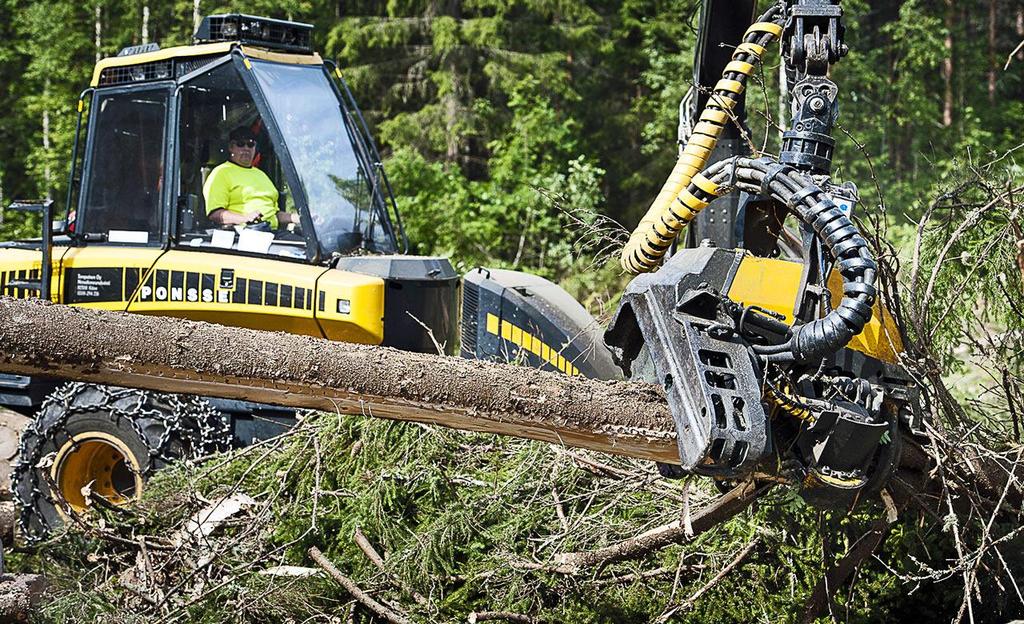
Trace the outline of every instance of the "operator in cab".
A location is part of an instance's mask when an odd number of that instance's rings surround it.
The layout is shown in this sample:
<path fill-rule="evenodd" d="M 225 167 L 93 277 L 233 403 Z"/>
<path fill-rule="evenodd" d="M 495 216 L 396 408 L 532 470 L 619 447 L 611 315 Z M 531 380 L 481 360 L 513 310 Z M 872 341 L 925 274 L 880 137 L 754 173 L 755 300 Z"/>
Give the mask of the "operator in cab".
<path fill-rule="evenodd" d="M 256 154 L 256 136 L 249 127 L 240 126 L 230 131 L 228 149 L 229 159 L 212 170 L 203 187 L 207 217 L 215 223 L 226 226 L 242 225 L 267 230 L 275 230 L 290 223 L 299 223 L 298 215 L 278 210 L 278 191 L 268 176 L 253 164 Z"/>

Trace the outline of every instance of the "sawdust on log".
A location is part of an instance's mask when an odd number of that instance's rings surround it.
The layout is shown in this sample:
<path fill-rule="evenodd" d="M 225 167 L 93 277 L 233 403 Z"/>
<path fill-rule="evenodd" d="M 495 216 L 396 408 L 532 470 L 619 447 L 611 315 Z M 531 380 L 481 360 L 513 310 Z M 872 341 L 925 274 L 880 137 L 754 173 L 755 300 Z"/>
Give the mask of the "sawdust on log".
<path fill-rule="evenodd" d="M 361 409 L 369 415 L 403 419 L 403 410 L 416 412 L 409 420 L 432 421 L 439 424 L 585 446 L 576 437 L 605 439 L 611 452 L 670 461 L 677 456 L 673 422 L 660 387 L 634 382 L 603 382 L 516 366 L 339 342 L 279 332 L 273 333 L 178 319 L 96 311 L 41 302 L 0 298 L 0 370 L 40 373 L 113 383 L 111 375 L 120 374 L 125 385 L 150 386 L 153 382 L 138 377 L 163 378 L 161 389 L 310 407 L 309 395 L 317 395 L 321 409 L 335 403 L 339 410 L 351 412 L 353 398 L 362 397 Z M 232 384 L 245 392 L 233 394 Z M 649 452 L 640 447 L 651 444 Z"/>

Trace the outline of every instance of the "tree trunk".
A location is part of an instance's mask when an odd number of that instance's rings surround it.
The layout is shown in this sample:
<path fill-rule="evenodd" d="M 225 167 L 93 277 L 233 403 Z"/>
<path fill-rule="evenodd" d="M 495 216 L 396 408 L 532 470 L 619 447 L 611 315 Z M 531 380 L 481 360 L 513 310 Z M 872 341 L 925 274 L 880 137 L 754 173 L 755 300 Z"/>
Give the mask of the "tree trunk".
<path fill-rule="evenodd" d="M 1016 32 L 1019 37 L 1024 37 L 1024 5 L 1017 8 L 1015 24 L 1016 24 Z M 1024 51 L 1017 56 L 1020 57 L 1024 54 Z"/>
<path fill-rule="evenodd" d="M 648 384 L 598 381 L 518 367 L 338 342 L 290 334 L 263 332 L 174 319 L 97 311 L 0 297 L 0 372 L 41 375 L 167 392 L 203 395 L 433 424 L 474 431 L 515 436 L 662 462 L 678 463 L 674 424 L 660 389 Z"/>
<path fill-rule="evenodd" d="M 42 146 L 44 150 L 44 173 L 45 195 L 46 199 L 52 199 L 52 187 L 53 189 L 50 161 L 50 150 L 51 146 L 50 133 L 50 115 L 48 107 L 44 104 L 42 115 Z M 50 81 L 48 77 L 44 84 L 44 101 L 49 101 L 49 91 Z"/>
<path fill-rule="evenodd" d="M 988 9 L 988 53 L 989 57 L 988 80 L 988 98 L 991 103 L 995 103 L 996 97 L 997 73 L 999 70 L 999 62 L 997 58 L 997 22 L 998 0 L 989 0 Z"/>
<path fill-rule="evenodd" d="M 945 0 L 945 19 L 946 33 L 944 39 L 944 46 L 946 53 L 942 63 L 942 74 L 944 82 L 944 91 L 942 117 L 942 126 L 951 128 L 953 121 L 954 93 L 953 83 L 954 63 L 954 47 L 953 32 L 956 22 L 956 6 L 954 0 Z"/>
<path fill-rule="evenodd" d="M 277 405 L 440 425 L 457 429 L 531 439 L 652 461 L 679 463 L 674 423 L 660 387 L 640 382 L 606 382 L 508 365 L 331 341 L 279 332 L 266 332 L 177 319 L 92 310 L 0 296 L 0 372 L 46 376 L 159 391 L 244 400 Z M 887 486 L 898 501 L 914 500 L 921 507 L 937 509 L 941 491 L 928 441 L 906 434 L 899 468 Z M 971 486 L 957 497 L 965 504 L 973 502 L 987 508 L 1003 494 L 1013 463 L 999 458 L 971 457 L 961 479 Z M 956 447 L 943 447 L 945 472 L 949 473 L 958 461 Z M 1018 508 L 1022 497 L 1015 486 L 1005 497 L 1003 509 Z"/>
<path fill-rule="evenodd" d="M 94 8 L 94 35 L 95 57 L 96 64 L 102 59 L 102 9 L 101 4 L 97 2 Z"/>

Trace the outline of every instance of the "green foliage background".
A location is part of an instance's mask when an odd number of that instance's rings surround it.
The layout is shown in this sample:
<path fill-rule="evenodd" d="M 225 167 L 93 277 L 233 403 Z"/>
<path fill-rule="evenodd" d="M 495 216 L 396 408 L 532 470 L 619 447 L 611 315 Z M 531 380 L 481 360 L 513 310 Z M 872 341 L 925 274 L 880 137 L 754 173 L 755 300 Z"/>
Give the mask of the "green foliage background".
<path fill-rule="evenodd" d="M 446 254 L 465 266 L 484 264 L 516 266 L 561 279 L 581 270 L 567 236 L 566 210 L 594 210 L 629 228 L 643 212 L 673 164 L 678 103 L 690 82 L 698 2 L 687 0 L 402 2 L 296 0 L 223 3 L 201 0 L 199 14 L 236 11 L 314 22 L 318 48 L 339 64 L 368 115 L 386 155 L 417 252 Z M 1001 66 L 1019 39 L 1021 0 L 973 0 L 969 2 L 848 0 L 845 5 L 851 54 L 835 68 L 843 96 L 836 175 L 860 183 L 870 209 L 884 203 L 890 222 L 901 223 L 921 215 L 926 201 L 964 174 L 964 157 L 982 161 L 1017 145 L 1024 118 L 1024 81 L 1019 58 L 1004 72 Z M 87 84 L 95 58 L 114 54 L 123 46 L 141 43 L 144 12 L 148 39 L 169 47 L 189 42 L 196 3 L 107 0 L 92 2 L 4 0 L 0 5 L 0 104 L 6 112 L 0 120 L 0 188 L 3 200 L 49 194 L 63 202 L 77 93 Z M 772 52 L 760 87 L 749 90 L 754 141 L 774 150 L 778 133 L 766 131 L 776 116 L 777 56 Z M 943 60 L 952 58 L 951 124 L 944 124 Z M 0 235 L 25 235 L 33 231 L 9 214 Z M 988 11 L 996 3 L 996 35 L 988 45 Z"/>
<path fill-rule="evenodd" d="M 200 14 L 236 11 L 313 22 L 324 57 L 337 60 L 375 130 L 417 253 L 449 255 L 461 269 L 478 264 L 515 267 L 557 279 L 596 309 L 616 297 L 623 284 L 614 263 L 581 248 L 573 230 L 583 222 L 604 224 L 613 239 L 640 217 L 674 163 L 678 103 L 690 84 L 697 4 L 694 0 L 341 1 L 203 2 Z M 654 490 L 607 488 L 540 445 L 341 418 L 296 438 L 255 469 L 241 459 L 214 478 L 198 478 L 184 467 L 160 480 L 150 496 L 170 503 L 184 481 L 211 496 L 240 481 L 252 495 L 276 493 L 282 469 L 288 488 L 270 508 L 276 528 L 228 557 L 231 566 L 273 552 L 276 562 L 305 563 L 302 547 L 316 544 L 361 582 L 375 575 L 349 538 L 357 525 L 386 550 L 403 582 L 440 598 L 438 613 L 413 612 L 424 621 L 463 620 L 470 609 L 502 608 L 542 614 L 551 621 L 649 622 L 669 603 L 673 579 L 602 586 L 513 572 L 508 562 L 607 543 L 678 512 Z M 837 152 L 837 178 L 859 183 L 864 211 L 898 248 L 906 249 L 924 215 L 923 264 L 935 259 L 972 206 L 984 204 L 993 184 L 1019 184 L 1024 175 L 1016 159 L 1024 125 L 1024 57 L 1002 66 L 1024 34 L 1024 3 L 1020 0 L 844 0 L 851 53 L 834 68 L 842 103 Z M 148 12 L 148 38 L 165 46 L 187 44 L 193 27 L 194 2 L 0 0 L 0 200 L 65 194 L 77 94 L 87 85 L 95 60 L 142 41 L 143 15 Z M 628 573 L 697 556 L 715 570 L 756 533 L 763 542 L 742 574 L 728 577 L 679 621 L 793 621 L 822 569 L 822 546 L 829 540 L 840 553 L 861 534 L 872 513 L 839 520 L 781 494 L 759 509 L 700 541 L 609 572 Z M 929 337 L 945 371 L 967 366 L 956 350 L 965 325 L 978 319 L 1003 329 L 1019 329 L 1023 321 L 1005 292 L 1021 293 L 1012 246 L 990 246 L 1018 216 L 1012 208 L 993 211 L 948 253 L 956 262 L 938 268 L 936 298 L 908 303 L 933 312 L 930 326 L 910 329 Z M 53 621 L 123 619 L 126 593 L 102 577 L 106 545 L 82 539 L 45 552 L 26 566 L 47 567 L 65 593 L 43 614 Z M 229 613 L 236 621 L 284 620 L 330 611 L 346 599 L 333 587 L 313 582 L 270 594 L 261 578 L 252 574 L 184 610 L 191 621 L 222 621 L 224 604 L 252 606 Z M 926 621 L 955 612 L 960 597 L 945 584 L 916 592 L 875 561 L 861 571 L 853 590 L 839 598 L 851 621 Z M 566 497 L 608 505 L 600 526 L 573 539 L 536 547 L 560 530 L 550 501 L 538 490 L 555 484 Z M 924 552 L 941 561 L 948 540 L 933 530 L 916 531 L 909 521 L 898 525 L 881 556 L 900 573 L 911 572 Z M 774 51 L 748 102 L 754 142 L 776 150 L 777 55 Z M 290 464 L 309 465 L 312 435 L 324 440 L 320 489 L 348 493 L 322 499 L 317 531 L 305 534 L 312 520 L 310 471 L 288 472 Z M 39 224 L 11 214 L 0 225 L 0 239 L 31 235 Z M 140 529 L 159 532 L 180 518 L 164 508 L 141 521 Z M 494 581 L 455 584 L 438 579 L 502 569 Z M 1015 614 L 998 603 L 987 605 L 991 621 Z M 703 583 L 689 577 L 672 600 L 687 596 Z M 195 510 L 196 500 L 179 501 L 179 517 Z M 989 14 L 994 8 L 995 35 L 989 40 Z M 452 480 L 454 473 L 491 489 Z M 1019 349 L 1009 363 L 1019 371 Z"/>

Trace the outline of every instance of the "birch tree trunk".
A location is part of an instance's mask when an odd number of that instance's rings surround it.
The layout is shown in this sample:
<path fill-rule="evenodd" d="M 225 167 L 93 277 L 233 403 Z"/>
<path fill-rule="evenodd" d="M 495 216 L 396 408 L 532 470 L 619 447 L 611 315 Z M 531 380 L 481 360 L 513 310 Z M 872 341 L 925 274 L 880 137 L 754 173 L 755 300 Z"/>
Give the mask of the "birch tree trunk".
<path fill-rule="evenodd" d="M 94 35 L 95 57 L 96 64 L 100 62 L 102 55 L 102 8 L 99 2 L 94 6 Z"/>
<path fill-rule="evenodd" d="M 953 31 L 956 24 L 956 5 L 954 0 L 945 0 L 945 21 L 946 31 L 944 39 L 945 56 L 942 63 L 942 74 L 944 82 L 944 90 L 942 116 L 942 126 L 951 128 L 953 121 L 954 93 L 953 83 L 954 63 L 954 46 Z"/>
<path fill-rule="evenodd" d="M 997 75 L 999 68 L 999 63 L 997 57 L 997 22 L 998 0 L 989 0 L 988 7 L 988 54 L 989 66 L 987 75 L 988 79 L 988 98 L 990 103 L 995 103 L 996 97 Z"/>
<path fill-rule="evenodd" d="M 142 11 L 141 39 L 141 43 L 145 44 L 149 43 L 149 26 L 150 10 L 148 4 L 143 4 Z"/>
<path fill-rule="evenodd" d="M 42 146 L 44 150 L 44 173 L 45 195 L 46 199 L 52 199 L 52 189 L 53 185 L 50 161 L 51 140 L 50 137 L 50 112 L 47 104 L 44 103 L 42 114 Z M 44 102 L 49 103 L 50 80 L 47 78 L 44 84 Z"/>

